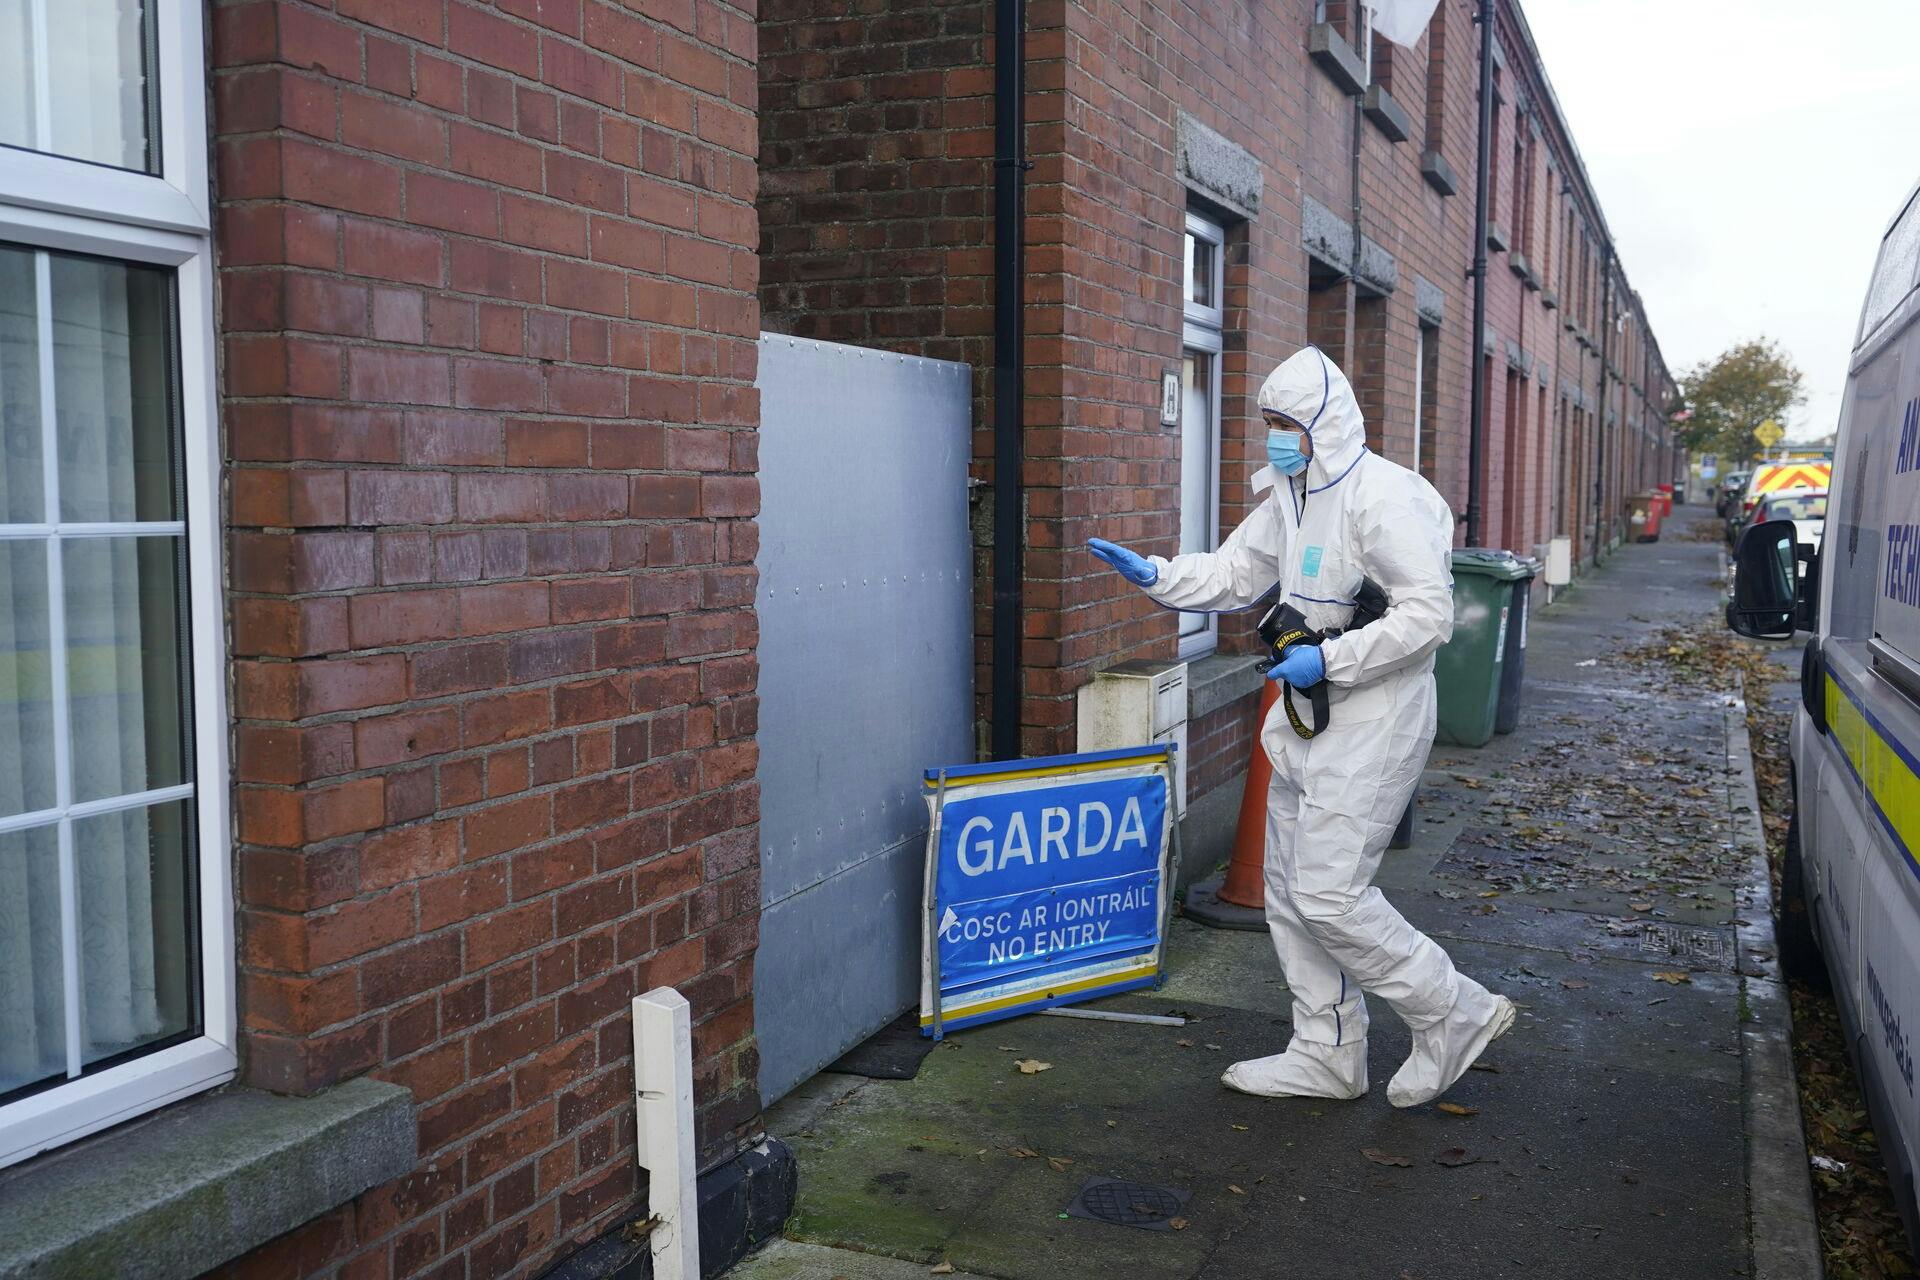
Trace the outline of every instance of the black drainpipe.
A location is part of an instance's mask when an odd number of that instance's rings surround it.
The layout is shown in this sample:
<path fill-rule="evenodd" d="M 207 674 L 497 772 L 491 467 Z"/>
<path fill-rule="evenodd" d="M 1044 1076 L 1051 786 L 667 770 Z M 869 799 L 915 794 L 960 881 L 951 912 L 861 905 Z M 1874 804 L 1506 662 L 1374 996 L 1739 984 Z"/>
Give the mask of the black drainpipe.
<path fill-rule="evenodd" d="M 1613 460 L 1608 446 L 1610 430 L 1608 423 L 1608 362 L 1612 324 L 1611 309 L 1611 291 L 1613 256 L 1612 247 L 1609 241 L 1603 249 L 1601 282 L 1602 294 L 1599 384 L 1599 407 L 1596 435 L 1598 450 L 1596 473 L 1594 562 L 1598 564 L 1605 546 L 1607 487 L 1613 471 Z"/>
<path fill-rule="evenodd" d="M 1487 237 L 1490 199 L 1489 176 L 1493 111 L 1492 94 L 1492 67 L 1494 0 L 1482 0 L 1479 7 L 1480 39 L 1480 78 L 1473 264 L 1469 272 L 1474 281 L 1472 330 L 1470 335 L 1471 389 L 1469 436 L 1469 467 L 1466 518 L 1466 543 L 1470 546 L 1481 546 L 1483 490 L 1482 476 L 1487 389 L 1486 360 L 1483 347 L 1486 318 Z"/>
<path fill-rule="evenodd" d="M 1024 180 L 1027 167 L 1024 144 L 1024 0 L 995 0 L 995 234 L 993 423 L 994 441 L 993 594 L 991 676 L 991 748 L 993 759 L 1019 758 L 1022 683 L 1023 493 L 1022 485 L 1024 369 L 1023 351 L 1024 217 Z"/>

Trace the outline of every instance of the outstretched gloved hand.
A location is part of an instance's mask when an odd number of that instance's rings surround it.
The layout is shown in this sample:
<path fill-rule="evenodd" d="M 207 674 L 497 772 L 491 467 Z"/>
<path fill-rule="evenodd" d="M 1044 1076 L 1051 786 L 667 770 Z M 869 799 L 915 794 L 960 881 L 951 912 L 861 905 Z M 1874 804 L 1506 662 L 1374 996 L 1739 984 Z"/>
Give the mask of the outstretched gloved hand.
<path fill-rule="evenodd" d="M 1090 552 L 1107 563 L 1129 581 L 1139 586 L 1151 586 L 1157 581 L 1158 572 L 1152 563 L 1129 549 L 1103 539 L 1091 538 L 1087 545 Z"/>
<path fill-rule="evenodd" d="M 1319 645 L 1297 644 L 1286 649 L 1281 660 L 1267 672 L 1267 678 L 1283 682 L 1297 689 L 1309 688 L 1324 679 L 1325 669 L 1324 659 Z"/>

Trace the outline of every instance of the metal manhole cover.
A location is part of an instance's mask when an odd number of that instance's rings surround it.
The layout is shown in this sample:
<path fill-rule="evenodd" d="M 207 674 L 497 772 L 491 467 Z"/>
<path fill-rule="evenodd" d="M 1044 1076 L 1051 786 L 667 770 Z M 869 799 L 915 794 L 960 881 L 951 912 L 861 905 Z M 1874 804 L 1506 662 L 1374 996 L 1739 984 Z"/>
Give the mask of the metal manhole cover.
<path fill-rule="evenodd" d="M 1179 1216 L 1190 1198 L 1190 1192 L 1107 1178 L 1090 1178 L 1066 1209 L 1068 1216 L 1149 1230 L 1169 1230 L 1173 1219 Z"/>
<path fill-rule="evenodd" d="M 1708 927 L 1649 921 L 1644 923 L 1639 939 L 1639 951 L 1697 964 L 1731 970 L 1735 961 L 1734 939 L 1730 931 Z"/>

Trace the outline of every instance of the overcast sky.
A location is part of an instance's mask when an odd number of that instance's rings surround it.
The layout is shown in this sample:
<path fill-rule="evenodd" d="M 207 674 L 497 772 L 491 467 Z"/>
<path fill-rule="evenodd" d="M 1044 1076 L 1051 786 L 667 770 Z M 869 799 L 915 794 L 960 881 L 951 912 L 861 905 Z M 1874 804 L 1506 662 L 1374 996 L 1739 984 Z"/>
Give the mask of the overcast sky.
<path fill-rule="evenodd" d="M 1793 437 L 1821 436 L 1834 429 L 1844 392 L 1845 366 L 1880 237 L 1900 202 L 1920 178 L 1920 2 L 1902 0 L 1810 5 L 1804 0 L 1521 0 L 1545 66 L 1587 168 L 1632 286 L 1639 291 L 1668 366 L 1676 374 L 1750 336 L 1776 338 L 1804 373 L 1808 402 L 1789 425 Z"/>

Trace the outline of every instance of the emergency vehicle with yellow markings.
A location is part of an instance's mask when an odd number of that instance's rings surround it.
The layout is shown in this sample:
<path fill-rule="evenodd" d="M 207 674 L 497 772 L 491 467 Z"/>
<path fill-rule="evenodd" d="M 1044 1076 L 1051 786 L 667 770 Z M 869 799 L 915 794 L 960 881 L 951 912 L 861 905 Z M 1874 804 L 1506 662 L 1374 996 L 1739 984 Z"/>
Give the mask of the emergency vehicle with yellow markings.
<path fill-rule="evenodd" d="M 1804 459 L 1764 462 L 1756 464 L 1749 477 L 1742 501 L 1743 511 L 1749 514 L 1762 499 L 1773 494 L 1804 490 L 1827 491 L 1831 485 L 1832 462 L 1822 459 Z"/>
<path fill-rule="evenodd" d="M 1914 1172 L 1920 1151 L 1920 1103 L 1916 1102 L 1914 1042 L 1920 1035 L 1920 288 L 1920 189 L 1915 189 L 1883 238 L 1856 335 L 1830 477 L 1824 538 L 1817 549 L 1797 539 L 1792 519 L 1756 521 L 1740 537 L 1728 624 L 1745 635 L 1784 640 L 1806 631 L 1799 703 L 1791 734 L 1794 804 L 1777 913 L 1782 967 L 1829 975 L 1910 1239 L 1920 1239 Z"/>

